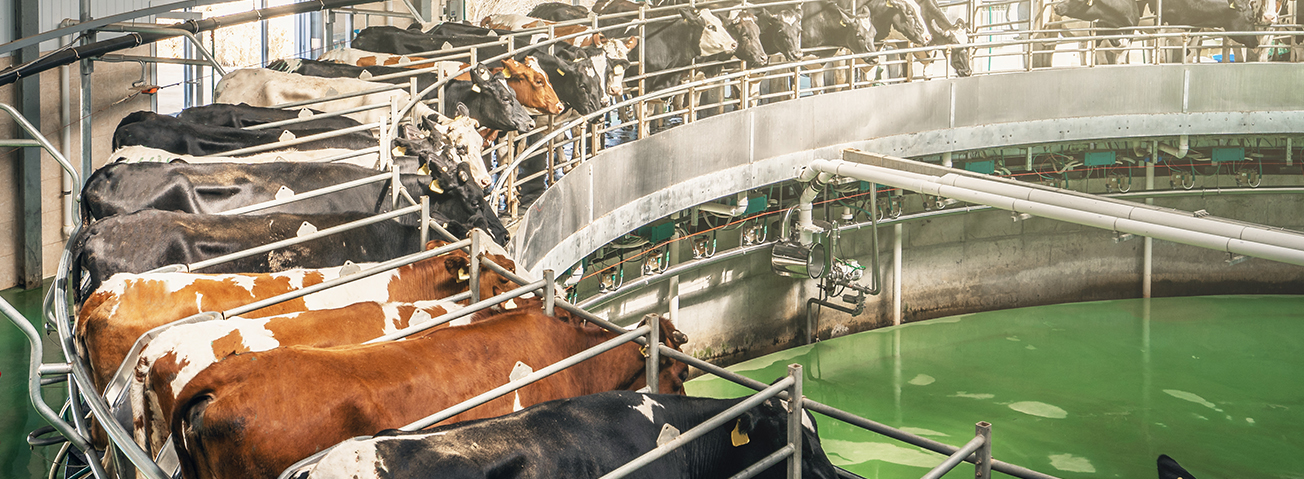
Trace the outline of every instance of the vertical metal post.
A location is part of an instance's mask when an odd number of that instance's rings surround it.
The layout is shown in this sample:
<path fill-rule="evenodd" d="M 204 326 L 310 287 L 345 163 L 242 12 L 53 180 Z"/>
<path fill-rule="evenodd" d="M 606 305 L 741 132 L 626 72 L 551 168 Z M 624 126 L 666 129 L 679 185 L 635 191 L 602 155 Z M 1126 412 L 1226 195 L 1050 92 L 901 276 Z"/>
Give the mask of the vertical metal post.
<path fill-rule="evenodd" d="M 550 317 L 555 316 L 555 304 L 556 292 L 555 271 L 551 269 L 547 269 L 543 271 L 545 283 L 543 296 L 544 302 L 544 313 Z"/>
<path fill-rule="evenodd" d="M 323 34 L 323 53 L 332 49 L 334 42 L 335 12 L 333 11 L 323 12 L 324 21 Z"/>
<path fill-rule="evenodd" d="M 22 214 L 18 222 L 22 232 L 19 283 L 25 290 L 41 287 L 43 274 L 42 247 L 41 162 L 42 151 L 41 147 L 24 147 L 19 150 L 18 155 L 19 198 Z M 38 129 L 41 124 L 41 93 L 40 75 L 34 75 L 18 80 L 16 93 L 22 115 Z M 40 33 L 38 0 L 20 0 L 13 3 L 14 25 L 19 38 Z M 32 45 L 19 50 L 19 64 L 36 60 L 40 56 L 39 45 Z"/>
<path fill-rule="evenodd" d="M 1293 146 L 1291 137 L 1286 137 L 1285 160 L 1285 166 L 1292 166 L 1292 154 Z"/>
<path fill-rule="evenodd" d="M 788 443 L 794 446 L 793 454 L 787 459 L 789 479 L 801 479 L 802 461 L 803 437 L 802 431 L 803 415 L 803 404 L 804 400 L 802 387 L 803 367 L 799 364 L 789 364 L 788 374 L 795 380 L 789 390 L 787 430 Z"/>
<path fill-rule="evenodd" d="M 953 167 L 953 163 L 952 158 L 953 152 L 943 152 L 941 156 L 941 161 L 942 166 L 950 168 Z"/>
<path fill-rule="evenodd" d="M 470 295 L 470 303 L 474 303 L 481 300 L 480 282 L 479 283 L 480 265 L 479 258 L 481 250 L 482 232 L 477 228 L 471 230 L 470 235 L 471 243 L 470 247 L 469 276 L 470 283 L 469 287 Z"/>
<path fill-rule="evenodd" d="M 641 96 L 647 94 L 646 85 L 646 39 L 646 16 L 647 4 L 645 3 L 640 5 L 638 16 L 639 25 L 638 36 L 639 40 L 638 57 L 639 68 L 638 95 Z M 637 104 L 638 111 L 636 112 L 638 139 L 643 139 L 648 137 L 648 128 L 646 118 L 646 101 L 640 100 Z"/>
<path fill-rule="evenodd" d="M 659 393 L 659 348 L 661 328 L 660 317 L 655 314 L 648 314 L 643 317 L 650 327 L 647 338 L 647 343 L 645 351 L 646 361 L 646 367 L 645 367 L 647 387 L 651 393 Z"/>
<path fill-rule="evenodd" d="M 1142 298 L 1150 298 L 1152 294 L 1153 248 L 1153 238 L 1144 236 L 1143 251 L 1142 292 Z M 1154 185 L 1155 173 L 1154 169 L 1159 157 L 1158 140 L 1152 142 L 1151 156 L 1146 163 L 1146 191 L 1154 190 Z M 1149 205 L 1153 205 L 1154 201 L 1153 198 L 1148 198 L 1144 201 Z"/>
<path fill-rule="evenodd" d="M 902 223 L 894 223 L 893 266 L 893 324 L 899 326 L 902 322 L 901 278 L 902 274 Z"/>
<path fill-rule="evenodd" d="M 81 120 L 80 131 L 82 147 L 81 155 L 82 171 L 81 181 L 85 182 L 93 171 L 93 145 L 91 116 L 92 112 L 92 88 L 91 77 L 94 67 L 92 59 L 82 59 L 80 63 L 81 87 Z M 90 8 L 90 0 L 80 0 L 80 11 L 79 18 L 81 22 L 91 21 Z M 87 45 L 96 41 L 97 34 L 92 30 L 82 38 L 82 45 Z"/>
<path fill-rule="evenodd" d="M 976 424 L 976 435 L 984 438 L 983 443 L 975 453 L 977 457 L 977 461 L 975 464 L 975 479 L 990 479 L 992 458 L 991 451 L 991 424 L 985 421 L 981 421 Z"/>
<path fill-rule="evenodd" d="M 1028 147 L 1026 151 L 1025 162 L 1025 171 L 1031 172 L 1033 169 L 1033 158 L 1032 147 Z"/>
<path fill-rule="evenodd" d="M 668 288 L 669 302 L 669 317 L 672 322 L 677 322 L 679 318 L 680 292 L 680 279 L 679 275 L 674 275 L 669 280 Z M 671 242 L 667 245 L 669 257 L 669 265 L 675 265 L 680 263 L 680 251 L 678 239 L 681 237 L 677 229 L 672 235 Z"/>
<path fill-rule="evenodd" d="M 424 247 L 429 240 L 430 222 L 430 199 L 428 195 L 422 195 L 420 198 L 421 211 L 420 228 L 420 244 L 418 245 L 419 249 Z"/>

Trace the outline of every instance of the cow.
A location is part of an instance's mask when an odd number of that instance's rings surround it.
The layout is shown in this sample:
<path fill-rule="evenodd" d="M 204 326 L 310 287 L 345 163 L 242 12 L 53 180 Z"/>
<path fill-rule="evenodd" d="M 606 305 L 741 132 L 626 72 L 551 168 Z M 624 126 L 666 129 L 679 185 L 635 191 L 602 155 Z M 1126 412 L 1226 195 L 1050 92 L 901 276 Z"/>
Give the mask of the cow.
<path fill-rule="evenodd" d="M 1276 2 L 1259 0 L 1174 0 L 1162 2 L 1160 17 L 1165 24 L 1191 26 L 1205 28 L 1218 28 L 1228 32 L 1239 31 L 1254 31 L 1257 25 L 1268 25 L 1276 20 Z M 1249 48 L 1258 48 L 1260 40 L 1258 35 L 1235 35 L 1227 37 Z M 1077 11 L 1075 0 L 1066 0 L 1065 12 L 1060 10 L 1060 4 L 1056 4 L 1056 12 L 1076 18 L 1080 18 L 1066 11 Z M 1159 10 L 1156 0 L 1141 0 L 1138 4 L 1138 10 L 1142 4 L 1153 12 Z M 1094 6 L 1089 2 L 1088 7 Z"/>
<path fill-rule="evenodd" d="M 290 110 L 252 106 L 245 103 L 237 104 L 212 104 L 187 108 L 178 113 L 176 118 L 186 122 L 225 127 L 243 128 L 286 120 L 312 118 L 305 121 L 283 127 L 293 131 L 300 129 L 336 130 L 349 128 L 362 125 L 355 120 L 342 116 L 314 118 L 324 112 L 306 108 Z"/>
<path fill-rule="evenodd" d="M 460 62 L 448 61 L 441 61 L 422 63 L 411 65 L 415 62 L 425 62 L 428 58 L 367 51 L 357 48 L 339 47 L 330 50 L 319 56 L 317 60 L 364 67 L 375 66 L 387 66 L 411 68 L 429 68 L 437 65 L 444 68 L 451 68 L 455 71 Z"/>
<path fill-rule="evenodd" d="M 440 300 L 409 303 L 387 302 L 362 302 L 335 309 L 307 311 L 257 318 L 234 317 L 219 321 L 202 321 L 171 326 L 152 339 L 139 355 L 129 389 L 133 421 L 133 437 L 153 458 L 163 451 L 176 396 L 197 373 L 212 364 L 233 355 L 295 345 L 328 347 L 361 343 L 412 326 L 420 325 L 445 314 L 460 309 L 460 305 Z M 469 324 L 470 319 L 465 317 L 446 324 L 450 326 Z"/>
<path fill-rule="evenodd" d="M 582 6 L 556 2 L 546 2 L 534 6 L 527 15 L 531 17 L 560 22 L 587 18 L 592 13 L 589 9 Z"/>
<path fill-rule="evenodd" d="M 341 156 L 356 151 L 339 148 L 300 151 L 292 149 L 260 153 L 238 157 L 216 156 L 198 156 L 178 154 L 159 149 L 142 146 L 125 146 L 111 152 L 106 163 L 174 162 L 195 163 L 264 163 L 277 161 L 292 162 L 321 162 L 329 158 Z M 378 168 L 379 153 L 369 153 L 340 160 L 337 162 L 371 168 Z"/>
<path fill-rule="evenodd" d="M 472 117 L 483 124 L 506 125 L 514 120 L 496 120 L 510 118 L 520 107 L 525 107 L 560 113 L 562 106 L 545 74 L 509 59 L 503 61 L 502 73 L 507 85 L 514 94 L 503 98 L 509 101 L 504 103 L 497 101 L 499 96 L 488 88 L 480 91 L 471 90 L 472 99 L 458 97 L 447 99 L 446 104 L 452 104 L 455 108 L 458 102 L 466 104 Z M 366 79 L 377 76 L 412 72 L 404 68 L 383 66 L 362 67 L 331 62 L 299 59 L 273 61 L 266 68 L 311 76 L 329 78 L 357 78 Z M 439 80 L 436 73 L 421 73 L 416 75 L 418 90 L 424 91 Z M 412 77 L 403 76 L 380 81 L 398 84 L 407 84 Z M 471 77 L 467 72 L 448 82 L 471 82 Z M 469 67 L 469 65 L 459 64 L 450 74 Z M 432 98 L 439 92 L 433 90 L 430 94 Z M 492 90 L 500 89 L 491 85 Z M 481 112 L 481 108 L 489 109 Z M 445 70 L 451 69 L 440 66 Z"/>
<path fill-rule="evenodd" d="M 174 153 L 201 156 L 212 155 L 249 147 L 269 144 L 302 136 L 331 132 L 335 130 L 299 128 L 274 128 L 253 130 L 188 122 L 177 118 L 148 111 L 136 111 L 123 118 L 114 132 L 111 146 L 116 149 L 126 146 L 144 146 L 160 149 Z M 297 145 L 299 149 L 309 150 L 323 148 L 363 149 L 378 145 L 378 140 L 368 132 L 360 131 Z"/>
<path fill-rule="evenodd" d="M 478 64 L 468 72 L 470 81 L 450 81 L 445 88 L 444 110 L 446 114 L 456 109 L 458 104 L 465 105 L 482 127 L 494 130 L 528 132 L 535 128 L 535 122 L 516 98 L 515 92 L 505 85 L 507 79 L 502 72 L 493 73 L 485 64 Z M 503 105 L 509 107 L 504 110 Z"/>
<path fill-rule="evenodd" d="M 1052 8 L 1055 15 L 1093 22 L 1093 26 L 1109 29 L 1098 33 L 1108 35 L 1130 34 L 1136 30 L 1127 27 L 1134 27 L 1139 24 L 1141 13 L 1146 4 L 1130 0 L 1066 0 L 1055 3 Z M 1105 56 L 1106 61 L 1110 63 L 1120 62 L 1126 59 L 1126 55 L 1119 55 L 1115 52 L 1108 52 Z M 1100 46 L 1108 45 L 1118 47 L 1125 46 L 1129 43 L 1123 39 L 1116 41 L 1099 41 Z"/>
<path fill-rule="evenodd" d="M 765 66 L 768 62 L 768 58 L 760 39 L 760 28 L 755 15 L 748 11 L 742 10 L 732 10 L 725 19 L 724 24 L 726 32 L 735 40 L 737 46 L 733 53 L 735 57 L 747 62 L 752 66 Z"/>
<path fill-rule="evenodd" d="M 512 36 L 513 32 L 506 30 L 495 30 L 460 24 L 453 22 L 445 22 L 435 26 L 425 33 L 412 31 L 389 26 L 373 26 L 364 29 L 357 34 L 351 44 L 353 48 L 376 52 L 404 55 L 421 54 L 445 49 L 445 45 L 452 47 L 463 47 L 476 46 L 477 58 L 481 60 L 506 54 L 510 48 L 519 49 L 529 45 L 534 40 L 538 40 L 542 36 Z M 505 36 L 511 36 L 505 45 L 498 42 Z"/>
<path fill-rule="evenodd" d="M 110 216 L 148 209 L 212 214 L 346 182 L 376 176 L 376 170 L 351 165 L 314 163 L 302 164 L 276 163 L 252 164 L 114 163 L 102 167 L 89 177 L 82 194 L 83 220 L 85 224 Z M 433 176 L 414 174 L 399 174 L 401 185 L 414 196 L 429 196 L 434 213 L 455 222 L 483 229 L 501 244 L 505 244 L 507 234 L 490 205 L 484 201 L 482 188 L 473 181 L 468 164 L 462 163 L 446 171 L 440 167 L 431 168 Z M 321 196 L 262 210 L 266 213 L 386 212 L 393 208 L 391 186 L 388 181 L 367 184 Z"/>
<path fill-rule="evenodd" d="M 338 479 L 362 477 L 381 479 L 413 479 L 429 477 L 429 471 L 440 471 L 439 477 L 449 479 L 542 479 L 547 478 L 596 479 L 659 447 L 667 430 L 687 431 L 747 399 L 720 399 L 613 391 L 579 397 L 549 401 L 505 416 L 411 432 L 383 431 L 373 438 L 348 440 L 334 447 L 316 464 L 293 471 L 294 479 Z M 729 478 L 788 444 L 786 401 L 772 398 L 626 476 L 633 478 Z M 801 444 L 801 478 L 837 479 L 837 470 L 824 453 L 813 414 L 802 410 Z M 777 479 L 786 477 L 786 462 L 781 461 L 753 477 Z"/>
<path fill-rule="evenodd" d="M 341 277 L 361 268 L 375 266 L 369 262 L 356 265 L 313 269 L 294 269 L 276 273 L 244 274 L 151 273 L 145 274 L 120 273 L 111 277 L 84 302 L 78 313 L 76 342 L 91 366 L 94 385 L 102 392 L 137 339 L 151 329 L 206 311 L 223 311 Z M 468 289 L 469 279 L 466 275 L 470 256 L 458 250 L 355 281 L 341 287 L 313 293 L 304 297 L 257 310 L 243 315 L 252 318 L 305 311 L 337 308 L 364 301 L 389 302 L 414 302 L 446 298 Z M 512 282 L 490 270 L 483 271 L 479 279 L 481 295 L 487 297 L 510 290 Z M 516 266 L 502 255 L 485 255 L 511 270 Z M 427 248 L 441 246 L 441 242 L 432 241 Z"/>
<path fill-rule="evenodd" d="M 561 41 L 576 46 L 593 46 L 600 45 L 607 40 L 605 34 L 586 25 L 556 25 L 556 22 L 518 14 L 492 14 L 483 19 L 479 26 L 497 30 L 519 31 L 537 29 L 550 30 L 553 38 L 571 37 Z M 531 41 L 535 43 L 545 40 L 546 36 L 531 37 Z"/>
<path fill-rule="evenodd" d="M 969 77 L 972 73 L 970 64 L 974 47 L 968 47 L 969 41 L 968 25 L 963 18 L 959 18 L 952 22 L 938 4 L 936 0 L 916 0 L 920 6 L 924 21 L 932 39 L 929 45 L 936 46 L 951 46 L 950 59 L 950 65 L 959 77 Z M 933 52 L 916 52 L 910 55 L 926 67 L 931 64 Z M 907 38 L 894 29 L 888 37 L 890 39 L 909 42 Z M 897 72 L 892 76 L 899 76 Z"/>
<path fill-rule="evenodd" d="M 849 12 L 831 0 L 804 3 L 802 9 L 802 47 L 807 49 L 821 47 L 830 47 L 845 48 L 854 53 L 869 53 L 876 50 L 875 40 L 879 35 L 868 9 L 863 9 L 858 12 Z"/>
<path fill-rule="evenodd" d="M 785 59 L 790 62 L 795 62 L 800 60 L 802 56 L 802 9 L 801 4 L 779 7 L 772 13 L 769 8 L 762 8 L 757 18 L 762 46 L 767 54 L 782 54 Z"/>
<path fill-rule="evenodd" d="M 923 9 L 917 0 L 871 0 L 860 8 L 868 9 L 877 34 L 875 41 L 880 42 L 894 30 L 906 37 L 909 41 L 918 45 L 929 45 L 932 41 L 932 34 L 924 18 Z"/>
<path fill-rule="evenodd" d="M 234 356 L 210 366 L 195 376 L 179 394 L 171 421 L 172 435 L 183 476 L 190 479 L 226 477 L 272 478 L 298 460 L 345 439 L 407 424 L 515 379 L 527 370 L 549 366 L 615 337 L 615 333 L 579 322 L 560 309 L 554 319 L 536 308 L 522 307 L 461 327 L 439 329 L 419 338 L 349 347 L 317 348 L 296 346 Z M 618 389 L 636 389 L 645 385 L 645 359 L 637 343 L 629 342 L 516 391 L 448 419 L 449 423 L 502 415 L 540 402 Z M 678 371 L 662 382 L 660 392 L 682 394 L 682 381 L 688 371 L 683 363 L 664 359 L 665 372 Z M 666 318 L 655 318 L 668 346 L 678 349 L 684 337 Z"/>
<path fill-rule="evenodd" d="M 680 18 L 667 25 L 660 25 L 649 27 L 650 32 L 640 48 L 644 48 L 645 72 L 655 72 L 687 66 L 697 59 L 714 55 L 733 52 L 739 44 L 728 34 L 720 20 L 712 14 L 709 9 L 693 10 L 685 7 L 678 10 Z M 652 76 L 646 84 L 647 92 L 664 89 L 679 83 L 680 79 L 685 75 L 683 71 Z"/>
<path fill-rule="evenodd" d="M 230 72 L 219 81 L 215 88 L 214 103 L 246 103 L 256 106 L 273 107 L 285 103 L 334 97 L 344 94 L 372 90 L 393 85 L 346 78 L 320 78 L 259 68 L 250 68 Z M 402 88 L 313 104 L 315 108 L 325 111 L 339 111 L 368 105 L 387 104 L 395 97 L 401 106 L 409 103 L 409 94 Z M 363 123 L 381 122 L 389 113 L 389 108 L 377 108 L 345 115 Z M 428 117 L 433 111 L 418 101 L 413 110 L 418 117 Z"/>
<path fill-rule="evenodd" d="M 370 217 L 370 213 L 359 213 L 236 215 L 231 216 L 183 213 L 149 209 L 127 214 L 108 217 L 82 228 L 73 241 L 71 278 L 78 304 L 100 287 L 103 281 L 118 273 L 142 273 L 171 265 L 186 265 Z M 296 245 L 203 268 L 205 273 L 271 273 L 297 268 L 317 268 L 339 266 L 347 262 L 380 262 L 417 252 L 420 247 L 420 231 L 413 220 L 405 224 L 394 221 L 382 221 Z M 468 228 L 450 223 L 448 229 L 456 235 L 465 235 Z M 149 241 L 132 240 L 142 232 L 149 232 Z M 436 223 L 443 224 L 448 220 L 435 218 Z"/>

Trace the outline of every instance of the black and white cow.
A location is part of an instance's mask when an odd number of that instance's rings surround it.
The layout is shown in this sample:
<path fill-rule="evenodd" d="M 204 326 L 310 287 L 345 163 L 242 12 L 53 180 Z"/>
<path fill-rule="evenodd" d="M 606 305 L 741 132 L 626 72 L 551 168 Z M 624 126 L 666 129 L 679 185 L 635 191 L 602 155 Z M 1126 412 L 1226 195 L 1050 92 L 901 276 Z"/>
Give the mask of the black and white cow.
<path fill-rule="evenodd" d="M 349 165 L 311 163 L 213 164 L 149 163 L 114 163 L 96 170 L 87 181 L 82 196 L 83 224 L 111 216 L 149 209 L 212 214 L 377 175 L 376 170 Z M 450 220 L 485 230 L 500 244 L 507 242 L 507 232 L 483 196 L 483 191 L 473 178 L 468 163 L 464 162 L 445 170 L 441 165 L 429 168 L 434 175 L 400 174 L 401 185 L 414 197 L 425 195 L 431 197 L 432 212 Z M 304 213 L 383 212 L 391 210 L 392 196 L 390 181 L 382 181 L 268 209 L 262 212 Z"/>
<path fill-rule="evenodd" d="M 1165 24 L 1190 26 L 1206 28 L 1218 28 L 1228 32 L 1239 31 L 1255 31 L 1257 25 L 1269 25 L 1277 19 L 1276 2 L 1269 0 L 1165 0 L 1162 6 L 1161 18 Z M 1258 48 L 1260 40 L 1257 35 L 1236 35 L 1228 38 L 1249 48 Z M 1156 0 L 1142 0 L 1137 4 L 1148 6 L 1152 12 L 1159 9 Z M 1081 18 L 1069 13 L 1063 14 L 1077 18 Z M 1057 3 L 1056 12 L 1060 11 Z"/>
<path fill-rule="evenodd" d="M 589 9 L 582 6 L 556 2 L 545 2 L 535 6 L 527 15 L 536 18 L 557 22 L 587 18 L 591 13 Z"/>
<path fill-rule="evenodd" d="M 207 125 L 237 128 L 242 128 L 274 122 L 315 116 L 324 112 L 307 108 L 292 110 L 252 106 L 245 103 L 237 104 L 213 104 L 188 108 L 181 111 L 176 117 L 182 121 Z M 362 125 L 359 121 L 343 116 L 316 118 L 285 126 L 284 129 L 294 130 L 303 129 L 336 130 Z"/>
<path fill-rule="evenodd" d="M 334 129 L 280 128 L 252 130 L 187 122 L 177 118 L 148 111 L 138 111 L 125 116 L 113 133 L 112 146 L 114 150 L 127 146 L 145 146 L 179 154 L 202 156 L 217 154 L 248 147 L 262 145 L 308 135 L 332 132 Z M 296 149 L 305 150 L 332 148 L 361 149 L 377 146 L 378 140 L 368 132 L 356 132 L 334 137 L 322 139 L 298 145 Z"/>
<path fill-rule="evenodd" d="M 802 32 L 801 47 L 807 49 L 822 47 L 830 47 L 845 48 L 854 53 L 868 53 L 876 50 L 875 40 L 878 34 L 868 9 L 863 9 L 859 12 L 850 12 L 831 0 L 803 4 L 801 24 Z"/>
<path fill-rule="evenodd" d="M 802 8 L 800 4 L 779 7 L 767 8 L 761 9 L 757 18 L 760 29 L 760 39 L 766 54 L 782 54 L 787 61 L 792 62 L 798 61 L 802 56 Z"/>
<path fill-rule="evenodd" d="M 218 215 L 196 214 L 148 209 L 128 214 L 110 216 L 81 229 L 74 243 L 72 277 L 78 305 L 105 281 L 116 273 L 141 273 L 172 264 L 189 264 L 367 218 L 372 214 L 360 212 L 316 214 Z M 419 230 L 413 221 L 403 224 L 393 221 L 382 221 L 296 245 L 216 265 L 197 271 L 203 273 L 273 273 L 295 268 L 319 268 L 341 266 L 346 262 L 381 262 L 421 250 Z M 449 222 L 450 233 L 466 234 L 466 226 Z M 148 241 L 140 241 L 142 233 L 148 233 Z M 441 225 L 449 220 L 436 218 Z"/>
<path fill-rule="evenodd" d="M 655 72 L 688 66 L 696 59 L 734 51 L 739 45 L 728 33 L 719 18 L 712 14 L 709 9 L 694 10 L 687 8 L 679 8 L 680 18 L 669 24 L 655 24 L 648 27 L 649 32 L 641 48 L 645 49 L 644 58 L 646 63 L 644 71 Z M 649 92 L 663 89 L 678 83 L 683 76 L 684 72 L 677 72 L 652 76 L 646 84 Z"/>
<path fill-rule="evenodd" d="M 399 479 L 431 477 L 431 471 L 439 471 L 438 477 L 450 479 L 541 479 L 548 478 L 595 479 L 656 448 L 668 430 L 686 431 L 743 400 L 715 399 L 615 391 L 547 402 L 501 417 L 466 422 L 412 433 L 386 431 L 371 439 L 344 441 L 329 452 L 318 464 L 294 472 L 296 478 L 330 479 L 341 478 Z M 668 478 L 699 479 L 729 477 L 787 445 L 787 414 L 781 400 L 771 399 L 625 477 L 636 478 Z M 802 478 L 835 479 L 838 474 L 821 447 L 813 417 L 804 412 L 801 451 Z M 753 477 L 776 479 L 786 477 L 786 462 L 781 462 Z"/>

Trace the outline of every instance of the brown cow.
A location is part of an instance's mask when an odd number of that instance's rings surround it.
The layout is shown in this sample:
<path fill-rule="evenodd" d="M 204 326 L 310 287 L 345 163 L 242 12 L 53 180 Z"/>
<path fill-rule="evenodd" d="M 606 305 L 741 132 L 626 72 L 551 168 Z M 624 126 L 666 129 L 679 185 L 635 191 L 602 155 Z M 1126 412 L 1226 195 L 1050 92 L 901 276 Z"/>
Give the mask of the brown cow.
<path fill-rule="evenodd" d="M 292 345 L 324 347 L 361 343 L 460 309 L 458 305 L 441 300 L 412 303 L 357 303 L 341 308 L 300 312 L 261 318 L 232 317 L 222 321 L 204 321 L 170 327 L 151 340 L 140 354 L 130 387 L 134 435 L 137 443 L 154 457 L 161 450 L 169 430 L 167 420 L 171 417 L 176 395 L 199 371 L 231 355 L 265 350 Z M 460 318 L 451 324 L 468 324 L 470 318 Z"/>
<path fill-rule="evenodd" d="M 203 274 L 179 273 L 114 275 L 86 300 L 79 313 L 76 336 L 84 355 L 89 359 L 96 387 L 102 392 L 138 338 L 153 328 L 206 311 L 223 311 L 340 277 L 343 267 L 316 269 L 299 269 L 267 274 Z M 467 290 L 469 283 L 464 275 L 469 264 L 468 255 L 460 250 L 375 275 L 341 286 L 244 314 L 245 317 L 261 317 L 303 311 L 336 308 L 363 301 L 390 301 L 411 302 L 441 299 Z M 511 281 L 487 269 L 479 280 L 483 298 L 512 289 Z M 488 256 L 511 270 L 515 264 L 500 255 Z M 427 244 L 428 249 L 442 246 L 443 242 L 433 241 Z"/>
<path fill-rule="evenodd" d="M 478 323 L 435 331 L 424 337 L 402 341 L 332 348 L 290 347 L 233 356 L 200 372 L 182 391 L 172 418 L 173 443 L 185 478 L 272 478 L 293 463 L 344 439 L 404 425 L 506 383 L 527 367 L 540 369 L 612 338 L 616 335 L 600 328 L 550 318 L 534 307 L 522 307 Z M 637 344 L 630 342 L 451 419 L 447 423 L 502 415 L 532 404 L 610 390 L 637 388 L 644 373 L 644 357 Z M 662 337 L 676 350 L 684 338 L 667 319 L 660 319 Z M 662 383 L 661 393 L 683 393 L 681 372 L 672 383 Z"/>

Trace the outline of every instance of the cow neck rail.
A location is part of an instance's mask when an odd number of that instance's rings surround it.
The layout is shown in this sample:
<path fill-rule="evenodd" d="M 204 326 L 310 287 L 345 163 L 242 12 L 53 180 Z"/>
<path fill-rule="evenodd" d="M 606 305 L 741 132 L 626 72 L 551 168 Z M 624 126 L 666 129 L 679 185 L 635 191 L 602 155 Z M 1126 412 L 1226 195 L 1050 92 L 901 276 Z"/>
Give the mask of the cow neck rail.
<path fill-rule="evenodd" d="M 526 294 L 541 292 L 547 283 L 545 280 L 539 280 L 532 283 L 525 284 L 517 288 L 477 302 L 452 312 L 447 313 L 431 320 L 418 323 L 403 329 L 367 341 L 362 344 L 369 344 L 406 338 L 439 325 L 470 315 L 511 299 L 520 297 Z"/>
<path fill-rule="evenodd" d="M 450 418 L 536 382 L 574 365 L 604 353 L 647 334 L 654 325 L 645 325 L 630 331 L 622 331 L 623 334 L 522 377 L 495 388 L 397 429 L 410 432 L 425 428 Z M 294 471 L 317 462 L 335 447 L 331 446 L 291 465 L 279 475 L 277 479 L 289 479 Z M 370 436 L 360 436 L 352 439 L 364 439 Z"/>

